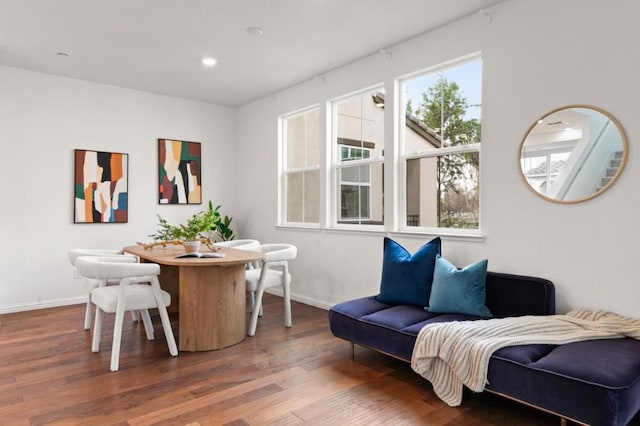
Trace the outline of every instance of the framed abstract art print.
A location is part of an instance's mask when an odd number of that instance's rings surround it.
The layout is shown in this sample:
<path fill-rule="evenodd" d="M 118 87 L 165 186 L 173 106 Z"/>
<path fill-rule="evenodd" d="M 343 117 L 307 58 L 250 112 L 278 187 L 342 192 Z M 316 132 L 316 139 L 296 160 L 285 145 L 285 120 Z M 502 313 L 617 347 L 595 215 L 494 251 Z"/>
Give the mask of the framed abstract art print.
<path fill-rule="evenodd" d="M 159 204 L 201 204 L 201 143 L 166 139 L 158 139 L 159 192 L 158 197 Z"/>
<path fill-rule="evenodd" d="M 128 219 L 128 154 L 98 151 L 74 149 L 74 223 L 126 223 Z"/>

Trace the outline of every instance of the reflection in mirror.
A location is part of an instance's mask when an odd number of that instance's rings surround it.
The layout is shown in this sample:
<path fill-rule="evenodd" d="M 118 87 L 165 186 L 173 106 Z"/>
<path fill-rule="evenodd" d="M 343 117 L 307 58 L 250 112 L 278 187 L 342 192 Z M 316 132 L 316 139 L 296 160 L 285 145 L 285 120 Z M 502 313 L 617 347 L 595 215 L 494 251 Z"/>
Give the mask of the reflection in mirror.
<path fill-rule="evenodd" d="M 623 130 L 615 118 L 605 111 L 594 107 L 583 105 L 572 105 L 554 110 L 531 125 L 521 145 L 520 162 L 522 176 L 532 190 L 538 195 L 546 199 L 562 203 L 575 203 L 595 197 L 611 186 L 621 173 L 627 158 L 627 142 Z"/>

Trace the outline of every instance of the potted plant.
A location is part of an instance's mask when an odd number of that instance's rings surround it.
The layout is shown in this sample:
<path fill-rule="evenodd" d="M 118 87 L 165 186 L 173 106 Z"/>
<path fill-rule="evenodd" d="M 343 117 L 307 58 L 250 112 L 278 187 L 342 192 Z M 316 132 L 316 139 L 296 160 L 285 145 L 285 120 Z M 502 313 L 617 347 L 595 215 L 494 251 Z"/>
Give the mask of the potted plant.
<path fill-rule="evenodd" d="M 213 204 L 209 200 L 208 209 L 193 214 L 184 224 L 174 225 L 169 224 L 166 219 L 157 214 L 159 225 L 158 231 L 150 236 L 156 242 L 151 244 L 144 245 L 146 249 L 155 245 L 180 244 L 184 246 L 186 252 L 191 252 L 198 251 L 201 242 L 205 242 L 209 248 L 213 249 L 213 240 L 217 237 L 224 241 L 234 239 L 233 230 L 230 228 L 231 218 L 227 216 L 222 217 L 219 212 L 220 206 L 213 208 Z"/>
<path fill-rule="evenodd" d="M 224 217 L 219 213 L 220 205 L 219 205 L 214 209 L 211 201 L 209 201 L 208 208 L 208 212 L 213 218 L 214 225 L 210 228 L 209 237 L 212 241 L 214 240 L 226 241 L 233 240 L 235 236 L 231 227 L 232 218 L 226 215 Z"/>

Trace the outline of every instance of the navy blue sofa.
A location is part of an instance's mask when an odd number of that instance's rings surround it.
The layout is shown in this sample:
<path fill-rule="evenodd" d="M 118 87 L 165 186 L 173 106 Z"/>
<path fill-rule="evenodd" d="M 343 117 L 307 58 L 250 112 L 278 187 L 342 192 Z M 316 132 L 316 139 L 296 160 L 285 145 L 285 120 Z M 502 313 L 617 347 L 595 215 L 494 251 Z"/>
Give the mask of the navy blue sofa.
<path fill-rule="evenodd" d="M 626 338 L 620 339 L 586 341 L 562 345 L 535 344 L 506 347 L 495 352 L 490 360 L 486 390 L 533 406 L 560 416 L 563 424 L 568 419 L 574 422 L 593 425 L 627 425 L 640 409 L 640 341 Z M 414 344 L 418 333 L 424 325 L 447 321 L 480 319 L 469 315 L 430 313 L 420 306 L 408 305 L 391 305 L 379 302 L 374 295 L 341 303 L 332 307 L 329 312 L 330 329 L 335 336 L 351 342 L 353 355 L 353 344 L 365 346 L 402 360 L 410 362 Z M 486 286 L 486 304 L 495 318 L 529 315 L 549 315 L 555 313 L 555 291 L 553 283 L 545 279 L 517 275 L 488 272 Z"/>

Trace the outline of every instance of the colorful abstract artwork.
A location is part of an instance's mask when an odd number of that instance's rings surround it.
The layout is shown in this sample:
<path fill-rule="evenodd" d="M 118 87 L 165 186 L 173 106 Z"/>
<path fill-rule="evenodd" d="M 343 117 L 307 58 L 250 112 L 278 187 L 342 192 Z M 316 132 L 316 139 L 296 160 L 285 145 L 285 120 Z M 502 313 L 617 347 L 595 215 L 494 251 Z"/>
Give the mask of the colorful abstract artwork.
<path fill-rule="evenodd" d="M 128 154 L 83 150 L 75 149 L 74 194 L 74 223 L 126 223 L 128 219 Z"/>
<path fill-rule="evenodd" d="M 197 142 L 192 142 L 164 139 L 158 139 L 159 167 L 159 204 L 201 204 L 201 144 Z"/>

